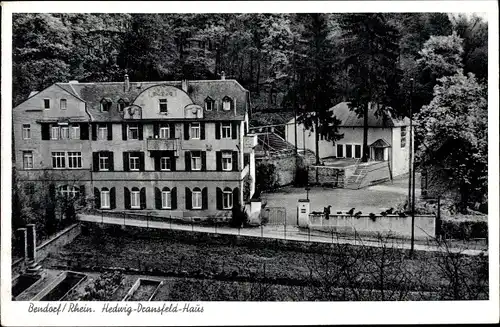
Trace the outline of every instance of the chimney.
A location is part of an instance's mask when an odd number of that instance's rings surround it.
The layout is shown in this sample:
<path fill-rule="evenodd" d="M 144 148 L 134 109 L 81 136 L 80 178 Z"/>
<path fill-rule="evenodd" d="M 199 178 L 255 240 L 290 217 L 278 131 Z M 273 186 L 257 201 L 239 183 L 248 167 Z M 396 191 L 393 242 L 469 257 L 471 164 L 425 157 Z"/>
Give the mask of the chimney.
<path fill-rule="evenodd" d="M 187 93 L 188 91 L 188 83 L 187 79 L 182 79 L 181 86 L 182 90 Z"/>
<path fill-rule="evenodd" d="M 130 85 L 129 78 L 128 74 L 125 74 L 124 77 L 124 92 L 128 92 L 130 89 Z"/>
<path fill-rule="evenodd" d="M 225 80 L 225 72 L 223 71 L 221 71 L 221 80 Z"/>

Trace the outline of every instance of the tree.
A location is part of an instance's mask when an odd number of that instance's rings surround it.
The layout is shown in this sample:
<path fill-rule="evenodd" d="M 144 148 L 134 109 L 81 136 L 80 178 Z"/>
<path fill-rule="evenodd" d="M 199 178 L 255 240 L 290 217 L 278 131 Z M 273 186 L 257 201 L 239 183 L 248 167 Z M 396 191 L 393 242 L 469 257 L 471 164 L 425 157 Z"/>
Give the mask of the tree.
<path fill-rule="evenodd" d="M 315 144 L 316 164 L 320 164 L 319 141 L 320 137 L 328 141 L 335 142 L 344 136 L 338 132 L 339 121 L 330 109 L 339 99 L 339 95 L 335 92 L 336 86 L 332 77 L 335 71 L 334 58 L 334 49 L 331 42 L 328 38 L 329 34 L 328 15 L 324 14 L 297 14 L 294 18 L 297 25 L 297 40 L 293 43 L 297 46 L 292 53 L 298 79 L 293 79 L 288 92 L 287 101 L 298 108 L 297 123 L 302 123 L 305 128 L 315 133 Z"/>
<path fill-rule="evenodd" d="M 364 118 L 363 139 L 363 150 L 362 161 L 367 162 L 369 157 L 368 138 L 368 118 L 369 106 L 375 106 L 376 115 L 383 115 L 388 109 L 397 108 L 398 92 L 398 83 L 400 79 L 400 72 L 397 65 L 399 53 L 398 43 L 399 37 L 396 29 L 388 20 L 384 14 L 345 14 L 339 22 L 343 30 L 343 65 L 348 72 L 347 76 L 349 83 L 348 97 L 350 109 L 356 112 L 358 116 Z"/>
<path fill-rule="evenodd" d="M 429 105 L 423 107 L 416 117 L 417 122 L 416 135 L 420 141 L 419 156 L 422 165 L 436 169 L 441 176 L 448 176 L 448 181 L 442 186 L 446 189 L 457 188 L 459 193 L 457 206 L 461 212 L 466 212 L 469 204 L 474 201 L 483 203 L 487 194 L 487 160 L 488 156 L 487 137 L 487 91 L 486 87 L 478 83 L 473 74 L 464 75 L 461 69 L 457 74 L 440 78 L 434 89 L 434 97 Z"/>

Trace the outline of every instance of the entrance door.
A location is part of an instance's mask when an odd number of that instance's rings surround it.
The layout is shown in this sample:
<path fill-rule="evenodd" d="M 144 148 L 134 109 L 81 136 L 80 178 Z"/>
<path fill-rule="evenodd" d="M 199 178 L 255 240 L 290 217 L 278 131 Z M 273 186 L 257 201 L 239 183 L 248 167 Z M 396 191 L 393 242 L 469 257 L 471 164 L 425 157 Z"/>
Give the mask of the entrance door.
<path fill-rule="evenodd" d="M 378 161 L 384 161 L 384 148 L 376 148 L 374 149 L 375 153 L 375 160 Z"/>

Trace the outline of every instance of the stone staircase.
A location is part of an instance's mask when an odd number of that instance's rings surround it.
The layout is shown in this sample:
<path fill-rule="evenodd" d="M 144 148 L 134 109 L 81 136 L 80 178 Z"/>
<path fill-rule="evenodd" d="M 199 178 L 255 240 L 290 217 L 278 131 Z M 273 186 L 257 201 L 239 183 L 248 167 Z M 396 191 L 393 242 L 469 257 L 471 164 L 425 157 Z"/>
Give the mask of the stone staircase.
<path fill-rule="evenodd" d="M 370 166 L 364 165 L 358 165 L 355 170 L 353 174 L 349 177 L 345 183 L 344 188 L 351 189 L 359 189 L 363 180 L 367 173 L 368 167 Z"/>

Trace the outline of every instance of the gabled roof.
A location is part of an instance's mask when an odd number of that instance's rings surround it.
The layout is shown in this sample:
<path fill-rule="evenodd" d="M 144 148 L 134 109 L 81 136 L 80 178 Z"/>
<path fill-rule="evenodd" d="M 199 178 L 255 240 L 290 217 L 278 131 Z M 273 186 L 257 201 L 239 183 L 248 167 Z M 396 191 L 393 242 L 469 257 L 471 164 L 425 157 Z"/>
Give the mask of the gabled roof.
<path fill-rule="evenodd" d="M 129 82 L 130 86 L 128 90 L 124 90 L 124 82 L 70 83 L 57 83 L 58 86 L 86 102 L 88 111 L 94 121 L 123 121 L 122 114 L 118 111 L 116 106 L 112 105 L 108 112 L 100 112 L 100 101 L 103 99 L 109 99 L 115 105 L 121 99 L 129 99 L 131 103 L 136 99 L 138 95 L 148 88 L 157 85 L 169 85 L 181 89 L 182 85 L 182 81 L 160 81 L 156 82 Z M 243 120 L 247 109 L 246 106 L 247 95 L 248 91 L 241 86 L 236 80 L 227 79 L 223 80 L 200 80 L 188 81 L 188 94 L 194 103 L 203 107 L 205 99 L 209 97 L 217 101 L 221 101 L 227 95 L 236 102 L 236 115 L 234 110 L 228 111 L 219 110 L 205 111 L 204 114 L 205 120 Z"/>
<path fill-rule="evenodd" d="M 385 114 L 377 116 L 375 113 L 376 111 L 376 106 L 370 104 L 369 108 L 368 121 L 368 127 L 389 127 L 404 126 L 409 125 L 409 118 L 406 117 L 402 119 L 393 118 L 390 112 L 386 111 Z M 350 110 L 349 106 L 349 102 L 341 102 L 330 109 L 338 119 L 342 122 L 341 125 L 343 127 L 363 127 L 364 123 L 364 118 L 358 116 L 354 110 Z"/>
<path fill-rule="evenodd" d="M 379 139 L 369 145 L 369 147 L 380 148 L 384 148 L 391 147 L 389 143 L 388 143 L 383 139 Z"/>

